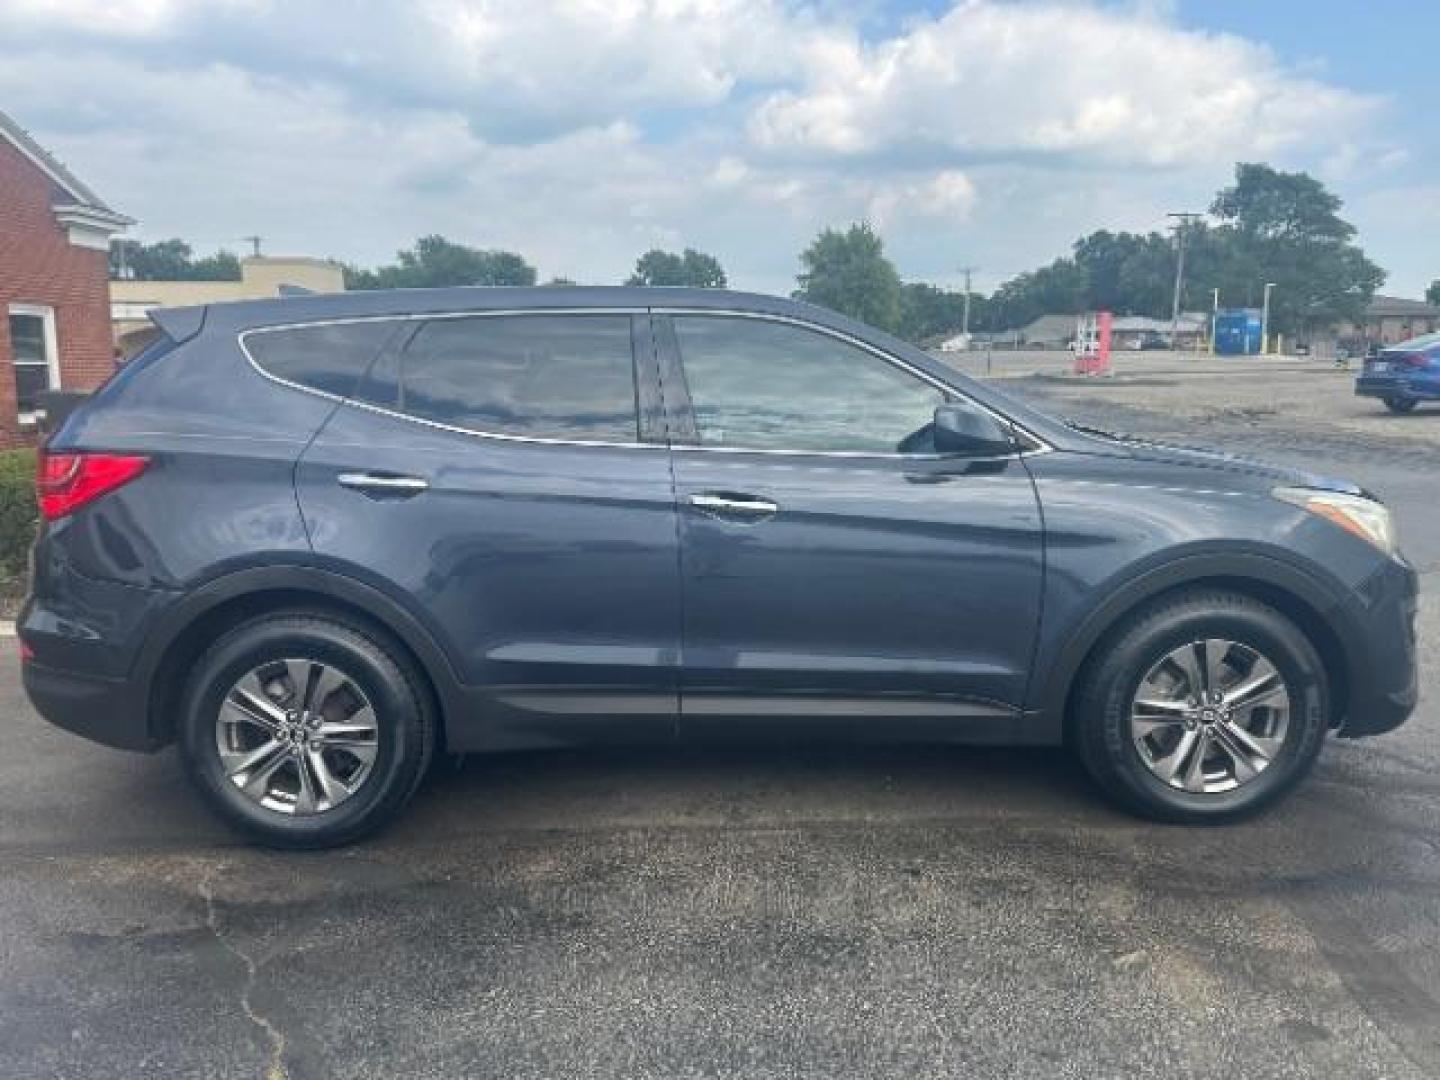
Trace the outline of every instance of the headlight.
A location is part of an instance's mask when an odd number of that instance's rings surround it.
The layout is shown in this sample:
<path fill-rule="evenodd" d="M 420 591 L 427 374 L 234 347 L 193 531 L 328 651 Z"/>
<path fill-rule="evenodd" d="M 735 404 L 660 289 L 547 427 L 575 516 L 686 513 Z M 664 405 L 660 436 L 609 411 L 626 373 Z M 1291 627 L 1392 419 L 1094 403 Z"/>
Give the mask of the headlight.
<path fill-rule="evenodd" d="M 1397 546 L 1393 519 L 1386 507 L 1377 501 L 1361 496 L 1306 488 L 1280 487 L 1273 490 L 1275 497 L 1323 517 L 1374 545 L 1388 555 L 1394 555 Z"/>

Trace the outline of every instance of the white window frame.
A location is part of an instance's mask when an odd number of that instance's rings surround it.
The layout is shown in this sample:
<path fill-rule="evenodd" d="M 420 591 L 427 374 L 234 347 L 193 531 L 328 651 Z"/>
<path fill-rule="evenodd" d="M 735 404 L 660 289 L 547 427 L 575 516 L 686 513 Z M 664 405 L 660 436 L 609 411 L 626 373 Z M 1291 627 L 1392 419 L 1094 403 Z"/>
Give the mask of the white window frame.
<path fill-rule="evenodd" d="M 46 355 L 48 390 L 61 390 L 61 377 L 55 311 L 51 306 L 22 303 L 11 303 L 8 308 L 8 315 L 21 315 L 41 318 L 43 338 Z M 39 411 L 17 413 L 20 425 L 34 425 L 38 423 Z M 12 341 L 11 358 L 12 371 L 20 366 L 39 366 L 31 362 L 22 362 L 17 359 Z"/>

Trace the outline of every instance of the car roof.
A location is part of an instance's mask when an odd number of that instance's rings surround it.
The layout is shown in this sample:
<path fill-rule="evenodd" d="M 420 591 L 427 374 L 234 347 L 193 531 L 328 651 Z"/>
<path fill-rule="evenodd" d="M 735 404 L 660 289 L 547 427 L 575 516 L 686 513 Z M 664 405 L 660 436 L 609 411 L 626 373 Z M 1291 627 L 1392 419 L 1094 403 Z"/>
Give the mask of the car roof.
<path fill-rule="evenodd" d="M 1440 346 L 1440 331 L 1426 334 L 1394 344 L 1385 347 L 1383 351 L 1398 351 L 1421 350 Z"/>
<path fill-rule="evenodd" d="M 447 288 L 367 290 L 214 303 L 203 307 L 160 309 L 151 315 L 167 331 L 180 326 L 234 331 L 269 326 L 319 321 L 464 312 L 658 308 L 738 311 L 788 316 L 852 329 L 856 324 L 833 312 L 793 299 L 722 289 L 618 286 L 472 286 Z"/>

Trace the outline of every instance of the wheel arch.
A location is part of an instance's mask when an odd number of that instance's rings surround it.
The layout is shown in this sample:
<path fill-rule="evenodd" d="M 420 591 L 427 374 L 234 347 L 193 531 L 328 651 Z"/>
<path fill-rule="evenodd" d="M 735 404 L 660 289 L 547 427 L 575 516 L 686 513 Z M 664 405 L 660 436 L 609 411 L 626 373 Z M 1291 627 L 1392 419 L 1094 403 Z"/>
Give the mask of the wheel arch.
<path fill-rule="evenodd" d="M 447 719 L 463 706 L 454 667 L 428 629 L 399 603 L 380 590 L 348 576 L 313 567 L 295 566 L 268 566 L 231 572 L 204 584 L 169 612 L 136 664 L 137 683 L 145 689 L 147 726 L 156 744 L 171 742 L 175 735 L 175 711 L 187 670 L 216 637 L 237 624 L 269 612 L 301 608 L 333 615 L 380 634 L 402 653 L 425 685 L 421 688 L 434 715 L 439 749 L 444 749 Z"/>
<path fill-rule="evenodd" d="M 1341 611 L 1341 600 L 1326 583 L 1287 562 L 1265 556 L 1248 554 L 1188 558 L 1147 573 L 1113 591 L 1108 600 L 1073 629 L 1055 667 L 1043 683 L 1037 702 L 1039 710 L 1061 738 L 1068 742 L 1073 715 L 1073 699 L 1088 666 L 1103 650 L 1108 640 L 1138 611 L 1181 592 L 1205 588 L 1235 592 L 1267 604 L 1295 623 L 1314 645 L 1324 664 L 1333 708 L 1332 728 L 1342 724 L 1351 682 L 1351 655 Z"/>

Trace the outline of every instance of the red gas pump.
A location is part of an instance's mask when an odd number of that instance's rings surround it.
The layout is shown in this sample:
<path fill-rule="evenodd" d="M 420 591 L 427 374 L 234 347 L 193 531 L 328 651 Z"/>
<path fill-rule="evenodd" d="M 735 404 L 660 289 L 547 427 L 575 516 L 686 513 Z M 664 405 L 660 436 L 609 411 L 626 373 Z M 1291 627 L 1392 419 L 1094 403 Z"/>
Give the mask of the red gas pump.
<path fill-rule="evenodd" d="M 1074 374 L 1092 376 L 1110 374 L 1110 359 L 1113 316 L 1108 310 L 1082 315 L 1078 321 L 1074 347 L 1075 355 Z"/>

